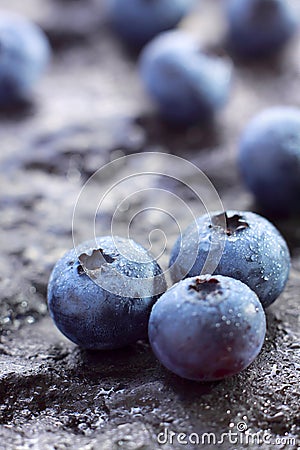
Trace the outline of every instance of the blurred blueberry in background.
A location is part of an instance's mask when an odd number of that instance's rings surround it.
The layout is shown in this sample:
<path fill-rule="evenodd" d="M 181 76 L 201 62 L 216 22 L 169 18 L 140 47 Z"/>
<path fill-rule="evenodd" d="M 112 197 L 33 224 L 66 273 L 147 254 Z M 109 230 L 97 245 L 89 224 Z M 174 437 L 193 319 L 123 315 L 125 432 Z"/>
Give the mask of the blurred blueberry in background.
<path fill-rule="evenodd" d="M 139 65 L 142 79 L 149 94 L 158 105 L 162 117 L 168 121 L 175 123 L 190 125 L 198 122 L 210 120 L 220 107 L 224 105 L 229 97 L 232 74 L 232 65 L 230 60 L 200 50 L 197 40 L 185 32 L 176 30 L 162 33 L 145 46 L 140 57 Z"/>
<path fill-rule="evenodd" d="M 195 0 L 107 0 L 107 10 L 109 18 L 114 27 L 119 34 L 126 42 L 136 46 L 142 45 L 151 39 L 160 32 L 170 29 L 176 26 L 186 14 L 188 14 Z"/>
<path fill-rule="evenodd" d="M 280 106 L 266 109 L 250 121 L 242 135 L 239 150 L 239 165 L 244 182 L 255 196 L 258 203 L 269 213 L 277 215 L 292 215 L 300 212 L 300 108 Z"/>
<path fill-rule="evenodd" d="M 291 37 L 294 33 L 297 27 L 296 14 L 287 0 L 226 0 L 224 6 L 225 6 L 228 23 L 228 41 L 232 50 L 244 56 L 257 56 L 264 55 L 275 52 L 281 48 Z"/>
<path fill-rule="evenodd" d="M 36 25 L 27 19 L 15 14 L 9 13 L 4 11 L 0 11 L 0 105 L 5 106 L 11 103 L 28 97 L 34 85 L 45 69 L 49 61 L 51 52 L 47 38 L 41 29 Z"/>

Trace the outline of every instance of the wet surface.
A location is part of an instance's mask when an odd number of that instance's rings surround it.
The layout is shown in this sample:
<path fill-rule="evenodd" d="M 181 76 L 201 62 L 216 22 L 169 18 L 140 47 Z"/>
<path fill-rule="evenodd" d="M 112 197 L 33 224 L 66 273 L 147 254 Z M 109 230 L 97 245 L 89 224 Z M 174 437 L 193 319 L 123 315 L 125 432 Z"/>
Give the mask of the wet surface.
<path fill-rule="evenodd" d="M 136 56 L 124 48 L 105 23 L 102 1 L 29 0 L 25 2 L 3 0 L 2 5 L 25 13 L 43 25 L 55 48 L 52 66 L 36 89 L 34 103 L 22 104 L 1 113 L 0 128 L 1 152 L 0 224 L 1 228 L 0 281 L 0 438 L 0 449 L 143 449 L 158 449 L 157 436 L 166 427 L 176 433 L 215 433 L 217 438 L 230 430 L 237 431 L 237 423 L 244 422 L 249 431 L 271 434 L 271 441 L 299 436 L 299 393 L 300 361 L 299 326 L 300 261 L 300 218 L 274 221 L 287 239 L 293 258 L 293 266 L 287 288 L 280 298 L 267 312 L 268 332 L 262 352 L 253 364 L 241 374 L 219 383 L 200 384 L 179 379 L 163 369 L 155 359 L 146 341 L 127 348 L 112 352 L 85 352 L 66 340 L 55 328 L 48 315 L 46 304 L 47 282 L 53 266 L 59 257 L 72 246 L 72 216 L 75 203 L 82 186 L 97 169 L 121 156 L 150 151 L 166 152 L 188 159 L 206 173 L 218 190 L 225 208 L 259 211 L 242 185 L 236 167 L 236 153 L 239 134 L 250 117 L 265 107 L 280 104 L 300 105 L 299 75 L 300 71 L 300 38 L 295 39 L 276 60 L 250 63 L 235 61 L 235 78 L 229 103 L 211 126 L 172 130 L 155 116 L 153 107 L 143 91 L 136 68 Z M 220 36 L 216 33 L 219 14 L 217 1 L 207 1 L 182 26 L 193 30 L 205 44 L 210 40 L 214 45 Z M 151 216 L 146 214 L 135 222 L 134 238 L 143 244 L 151 229 L 160 228 L 168 235 L 167 248 L 159 263 L 166 268 L 170 249 L 178 232 L 165 215 Z M 197 210 L 197 199 L 179 182 L 164 178 L 154 182 L 161 188 L 170 189 L 183 199 L 185 204 Z M 90 238 L 90 213 L 88 204 L 80 210 L 76 236 L 78 241 Z M 101 216 L 101 229 L 109 226 L 120 192 L 106 204 Z M 176 218 L 184 228 L 189 221 L 186 209 L 177 207 Z M 149 170 L 149 159 L 140 159 L 134 170 L 141 172 Z M 158 200 L 159 207 L 170 210 L 170 199 L 162 195 Z M 197 448 L 191 445 L 179 445 L 174 437 L 174 445 L 166 444 L 164 448 Z M 271 448 L 297 448 L 283 440 Z M 254 449 L 267 449 L 271 446 L 267 442 L 250 445 Z M 120 227 L 127 226 L 128 218 L 124 207 Z M 226 440 L 216 448 L 236 448 Z M 181 167 L 174 165 L 174 176 L 182 177 Z M 156 243 L 153 235 L 154 249 L 160 251 L 160 235 Z M 238 448 L 249 448 L 245 440 L 238 444 Z M 103 182 L 103 189 L 111 184 L 108 176 Z"/>

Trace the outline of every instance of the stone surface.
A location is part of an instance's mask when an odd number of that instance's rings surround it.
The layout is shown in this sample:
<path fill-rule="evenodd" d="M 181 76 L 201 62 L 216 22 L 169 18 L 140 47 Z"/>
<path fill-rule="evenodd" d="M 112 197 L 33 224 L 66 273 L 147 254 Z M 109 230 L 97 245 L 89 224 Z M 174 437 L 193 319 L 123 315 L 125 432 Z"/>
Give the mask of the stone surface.
<path fill-rule="evenodd" d="M 105 22 L 103 3 L 99 0 L 26 0 L 2 0 L 1 6 L 21 12 L 35 19 L 44 27 L 55 49 L 52 66 L 35 91 L 34 102 L 1 112 L 0 125 L 1 228 L 0 281 L 0 449 L 144 449 L 155 450 L 160 448 L 156 436 L 166 428 L 176 433 L 213 433 L 219 441 L 222 433 L 237 432 L 237 424 L 243 422 L 250 433 L 267 433 L 271 443 L 253 444 L 252 449 L 297 448 L 290 439 L 299 437 L 299 386 L 300 364 L 299 323 L 300 261 L 300 218 L 275 222 L 289 242 L 293 258 L 293 267 L 287 288 L 281 297 L 268 311 L 268 334 L 263 350 L 255 362 L 241 374 L 218 383 L 198 384 L 182 380 L 165 371 L 154 358 L 147 342 L 140 342 L 129 348 L 112 352 L 85 352 L 66 340 L 55 328 L 48 315 L 46 304 L 47 281 L 54 263 L 72 244 L 72 216 L 75 203 L 82 186 L 98 168 L 120 156 L 150 151 L 159 151 L 177 155 L 192 161 L 208 175 L 216 187 L 226 208 L 235 209 L 255 209 L 251 197 L 243 187 L 236 168 L 235 159 L 239 134 L 249 118 L 264 107 L 277 104 L 300 105 L 299 74 L 299 37 L 275 60 L 247 63 L 236 60 L 235 79 L 230 101 L 211 127 L 173 130 L 162 124 L 153 112 L 153 107 L 143 91 L 136 68 L 136 56 L 123 47 Z M 198 12 L 181 24 L 197 34 L 201 42 L 216 44 L 221 38 L 220 1 L 202 1 Z M 134 229 L 136 239 L 142 242 L 151 229 L 161 227 L 167 234 L 168 220 L 163 217 L 141 216 Z M 89 238 L 91 215 L 88 204 L 80 210 L 75 232 L 76 239 Z M 172 188 L 188 206 L 195 207 L 195 199 L 180 184 L 162 181 L 157 186 Z M 108 227 L 120 192 L 112 196 L 101 216 L 102 226 Z M 217 448 L 250 448 L 242 432 L 237 445 L 226 438 L 216 444 Z M 138 172 L 149 171 L 149 160 L 146 156 L 133 168 Z M 169 250 L 176 236 L 172 228 L 162 264 L 166 264 Z M 178 208 L 176 217 L 182 225 L 186 225 L 185 209 Z M 173 445 L 167 443 L 163 448 L 197 448 L 178 443 L 175 436 Z M 167 211 L 170 206 L 163 196 L 158 204 Z M 102 190 L 111 184 L 109 177 L 103 181 Z M 174 175 L 180 175 L 180 168 L 174 166 Z M 202 448 L 211 447 L 206 437 Z M 121 227 L 128 222 L 125 211 Z M 96 195 L 92 185 L 91 196 Z"/>

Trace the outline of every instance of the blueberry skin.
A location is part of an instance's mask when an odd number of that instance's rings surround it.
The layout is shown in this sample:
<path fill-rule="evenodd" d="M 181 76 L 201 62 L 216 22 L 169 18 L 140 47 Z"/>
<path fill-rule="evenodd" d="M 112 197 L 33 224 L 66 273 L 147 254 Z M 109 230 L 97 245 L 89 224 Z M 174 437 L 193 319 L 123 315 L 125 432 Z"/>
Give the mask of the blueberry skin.
<path fill-rule="evenodd" d="M 225 239 L 223 252 L 220 261 L 216 261 L 215 274 L 231 277 L 241 281 L 250 287 L 257 295 L 265 308 L 274 302 L 284 289 L 289 276 L 290 266 L 290 254 L 286 242 L 277 229 L 266 219 L 252 212 L 226 211 L 228 228 L 224 230 L 222 226 L 213 226 L 213 221 L 221 215 L 217 213 L 213 214 L 211 219 L 209 215 L 201 216 L 183 232 L 182 236 L 178 238 L 172 250 L 169 264 L 172 278 L 175 283 L 183 278 L 200 275 L 211 249 L 211 242 L 217 243 L 220 238 Z M 190 256 L 195 246 L 198 246 L 195 261 L 191 261 Z"/>
<path fill-rule="evenodd" d="M 60 331 L 73 342 L 86 349 L 113 349 L 125 346 L 145 337 L 147 333 L 148 320 L 152 306 L 160 295 L 154 295 L 146 289 L 137 290 L 136 298 L 126 297 L 126 287 L 119 286 L 124 295 L 118 295 L 105 289 L 94 282 L 85 272 L 77 257 L 82 253 L 89 254 L 96 249 L 100 249 L 108 262 L 101 267 L 104 277 L 111 277 L 107 282 L 108 287 L 120 282 L 114 275 L 114 270 L 129 277 L 132 282 L 140 278 L 151 278 L 162 273 L 160 267 L 146 251 L 143 247 L 131 240 L 118 237 L 100 237 L 95 240 L 85 242 L 78 247 L 67 252 L 56 264 L 51 275 L 48 286 L 48 305 L 50 314 L 54 322 Z M 132 246 L 129 254 L 130 258 L 119 253 L 115 245 Z M 161 293 L 167 289 L 163 279 L 161 289 Z M 135 262 L 142 258 L 143 262 Z"/>
<path fill-rule="evenodd" d="M 228 98 L 231 84 L 232 66 L 231 62 L 227 59 L 206 54 L 199 50 L 197 41 L 187 34 L 181 31 L 170 31 L 161 34 L 144 47 L 140 57 L 139 66 L 141 77 L 149 94 L 157 104 L 164 119 L 170 122 L 188 125 L 203 121 L 210 120 L 220 107 L 224 105 Z"/>
<path fill-rule="evenodd" d="M 48 64 L 50 57 L 50 47 L 47 38 L 39 27 L 21 16 L 1 11 L 0 14 L 0 105 L 6 106 L 11 103 L 27 97 L 36 82 Z"/>
<path fill-rule="evenodd" d="M 135 46 L 141 46 L 161 32 L 172 28 L 176 26 L 184 16 L 188 14 L 195 0 L 107 0 L 107 9 L 108 15 L 115 29 L 126 42 Z"/>
<path fill-rule="evenodd" d="M 225 6 L 228 23 L 228 42 L 234 51 L 244 56 L 262 56 L 276 52 L 289 40 L 296 30 L 297 26 L 296 15 L 286 0 L 227 0 Z"/>
<path fill-rule="evenodd" d="M 200 277 L 188 278 L 178 283 L 161 296 L 153 308 L 150 316 L 148 332 L 151 345 L 156 356 L 167 369 L 184 378 L 199 381 L 209 381 L 218 380 L 236 374 L 250 365 L 261 350 L 264 341 L 266 330 L 266 323 L 264 311 L 256 295 L 249 287 L 237 280 L 227 277 L 206 275 Z"/>
<path fill-rule="evenodd" d="M 243 179 L 250 190 L 255 196 L 258 203 L 266 210 L 272 214 L 279 215 L 289 215 L 300 212 L 300 109 L 290 107 L 278 107 L 265 110 L 253 119 L 246 128 L 241 138 L 239 149 L 239 165 Z"/>

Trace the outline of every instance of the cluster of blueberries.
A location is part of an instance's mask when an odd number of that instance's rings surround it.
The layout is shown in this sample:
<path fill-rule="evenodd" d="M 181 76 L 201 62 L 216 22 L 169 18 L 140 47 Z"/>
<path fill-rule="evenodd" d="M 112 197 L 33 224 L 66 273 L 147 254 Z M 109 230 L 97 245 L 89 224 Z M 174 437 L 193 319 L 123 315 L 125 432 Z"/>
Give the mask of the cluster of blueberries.
<path fill-rule="evenodd" d="M 186 0 L 107 0 L 109 17 L 116 30 L 125 41 L 131 45 L 145 45 L 140 55 L 138 64 L 141 77 L 150 96 L 157 105 L 162 118 L 171 123 L 189 125 L 206 121 L 214 116 L 219 108 L 225 104 L 230 95 L 233 65 L 228 57 L 220 57 L 204 49 L 200 50 L 197 40 L 186 32 L 179 30 L 166 31 L 180 22 L 192 9 L 194 0 Z M 279 107 L 268 109 L 254 119 L 247 128 L 241 140 L 239 156 L 239 165 L 246 184 L 264 210 L 274 215 L 286 215 L 300 211 L 300 126 L 300 108 Z M 230 52 L 245 58 L 261 58 L 278 52 L 291 38 L 299 28 L 298 11 L 294 10 L 290 2 L 283 0 L 224 0 L 223 5 L 227 26 L 226 46 Z"/>
<path fill-rule="evenodd" d="M 230 94 L 233 66 L 228 57 L 219 57 L 199 48 L 198 42 L 184 31 L 174 30 L 162 32 L 143 48 L 139 61 L 139 65 L 141 76 L 150 95 L 157 104 L 162 117 L 169 122 L 189 125 L 210 119 L 214 116 L 219 108 L 225 104 Z M 245 183 L 258 202 L 268 213 L 276 215 L 287 215 L 300 212 L 300 109 L 295 107 L 272 107 L 258 115 L 247 127 L 241 139 L 239 153 L 239 166 Z M 231 51 L 245 58 L 264 57 L 279 51 L 290 39 L 298 29 L 299 21 L 289 2 L 282 0 L 225 0 L 224 5 L 228 25 L 227 42 Z M 163 15 L 162 11 L 177 9 L 179 2 L 165 0 L 161 2 L 153 1 L 132 1 L 133 9 L 137 3 L 141 6 L 134 11 L 142 17 L 144 11 L 154 4 L 153 15 L 145 15 L 143 25 L 147 31 L 146 23 L 152 19 L 159 26 L 154 17 L 155 13 Z M 128 19 L 127 35 L 120 23 L 124 7 L 122 0 L 113 0 L 111 15 L 117 29 L 127 40 L 132 39 L 134 15 L 129 6 L 127 13 L 133 20 Z M 139 36 L 135 36 L 136 41 L 144 42 L 150 37 L 139 30 Z M 188 0 L 185 12 L 192 5 Z"/>
<path fill-rule="evenodd" d="M 68 252 L 53 269 L 48 288 L 48 301 L 50 313 L 59 329 L 72 341 L 87 349 L 112 349 L 130 344 L 148 335 L 154 353 L 167 368 L 185 378 L 196 380 L 215 380 L 234 374 L 248 366 L 258 354 L 264 341 L 266 322 L 263 308 L 268 306 L 282 293 L 289 274 L 290 256 L 286 243 L 275 227 L 262 217 L 250 212 L 228 211 L 200 217 L 177 240 L 171 254 L 170 271 L 175 284 L 168 290 L 160 267 L 147 251 L 132 240 L 122 238 L 100 237 Z M 212 118 L 229 97 L 234 66 L 228 57 L 221 57 L 200 47 L 194 38 L 183 31 L 172 30 L 192 9 L 195 0 L 107 0 L 107 14 L 114 28 L 128 44 L 143 47 L 139 57 L 139 71 L 146 88 L 157 105 L 162 118 L 174 124 L 194 125 Z M 279 215 L 287 215 L 300 210 L 300 108 L 280 107 L 266 110 L 252 120 L 242 135 L 239 148 L 239 165 L 246 184 L 266 211 Z M 276 52 L 288 42 L 298 28 L 298 21 L 289 3 L 284 0 L 225 0 L 224 7 L 228 28 L 226 40 L 230 51 L 247 58 L 264 56 Z M 0 12 L 0 106 L 4 107 L 27 96 L 47 65 L 51 55 L 49 43 L 40 28 L 23 18 L 6 12 Z M 212 276 L 205 273 L 207 259 L 214 258 L 214 245 L 217 249 L 221 242 L 225 245 Z M 128 296 L 124 279 L 136 293 Z"/>
<path fill-rule="evenodd" d="M 139 72 L 147 90 L 157 105 L 162 118 L 172 123 L 187 125 L 197 124 L 212 118 L 229 97 L 233 70 L 233 65 L 228 57 L 220 57 L 200 48 L 197 41 L 188 33 L 178 30 L 167 31 L 176 26 L 191 10 L 196 0 L 110 0 L 106 0 L 107 14 L 111 23 L 124 41 L 131 45 L 144 46 L 139 57 Z M 241 139 L 239 155 L 239 165 L 246 184 L 264 210 L 272 214 L 283 215 L 299 212 L 300 178 L 299 150 L 300 146 L 300 108 L 278 107 L 268 109 L 256 117 L 247 127 Z M 226 41 L 230 50 L 244 57 L 263 57 L 278 51 L 295 33 L 298 28 L 297 15 L 287 0 L 225 0 L 223 6 L 228 26 Z M 39 27 L 21 17 L 5 12 L 0 12 L 0 108 L 27 96 L 47 65 L 51 52 L 47 38 Z"/>
<path fill-rule="evenodd" d="M 118 237 L 100 237 L 84 243 L 70 251 L 57 262 L 50 277 L 48 288 L 48 302 L 50 314 L 59 330 L 72 341 L 86 349 L 113 349 L 125 346 L 148 336 L 154 353 L 165 367 L 181 377 L 199 381 L 217 380 L 239 372 L 248 366 L 260 352 L 266 332 L 265 308 L 274 302 L 284 289 L 290 271 L 290 255 L 286 242 L 275 227 L 266 219 L 252 212 L 226 211 L 200 217 L 179 236 L 172 250 L 169 267 L 174 284 L 168 291 L 161 268 L 146 250 L 132 240 Z M 204 274 L 206 260 L 216 258 L 214 275 Z M 222 245 L 222 252 L 211 253 L 211 248 Z M 135 295 L 128 295 L 129 290 Z"/>

